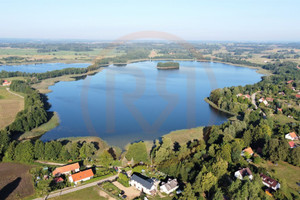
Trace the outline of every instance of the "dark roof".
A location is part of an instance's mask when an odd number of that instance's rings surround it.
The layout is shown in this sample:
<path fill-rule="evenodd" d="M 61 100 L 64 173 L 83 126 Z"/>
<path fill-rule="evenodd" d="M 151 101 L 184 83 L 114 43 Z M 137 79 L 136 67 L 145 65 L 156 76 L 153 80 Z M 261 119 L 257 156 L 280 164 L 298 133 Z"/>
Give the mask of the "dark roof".
<path fill-rule="evenodd" d="M 251 170 L 247 167 L 248 168 L 244 168 L 240 170 L 239 169 L 240 174 L 244 177 L 244 176 L 248 176 L 252 175 L 252 174 Z"/>
<path fill-rule="evenodd" d="M 261 179 L 262 177 L 263 182 L 264 182 L 271 186 L 272 187 L 277 187 L 275 186 L 279 183 L 277 181 L 263 174 L 260 174 Z"/>
<path fill-rule="evenodd" d="M 149 178 L 140 176 L 141 175 L 134 174 L 131 176 L 131 180 L 133 180 L 139 183 L 144 187 L 150 190 L 154 183 L 154 181 Z"/>

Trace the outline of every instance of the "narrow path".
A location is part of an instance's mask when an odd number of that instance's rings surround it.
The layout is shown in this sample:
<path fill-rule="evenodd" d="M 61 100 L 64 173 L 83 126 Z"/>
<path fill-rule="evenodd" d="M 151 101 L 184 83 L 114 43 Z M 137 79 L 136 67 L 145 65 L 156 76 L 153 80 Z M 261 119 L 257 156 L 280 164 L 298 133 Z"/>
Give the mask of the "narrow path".
<path fill-rule="evenodd" d="M 36 160 L 35 162 L 43 164 L 51 165 L 55 165 L 60 166 L 67 165 L 64 163 L 58 163 L 52 162 L 42 161 Z"/>
<path fill-rule="evenodd" d="M 16 93 L 10 91 L 10 88 L 6 88 L 7 91 L 12 94 L 24 99 L 24 97 Z"/>
<path fill-rule="evenodd" d="M 111 181 L 117 177 L 119 175 L 115 175 L 104 179 L 83 185 L 78 186 L 74 187 L 70 187 L 59 190 L 61 191 L 56 191 L 52 192 L 49 194 L 47 196 L 34 199 L 35 200 L 44 200 L 56 197 L 67 194 L 73 192 L 90 187 L 95 186 L 105 181 Z"/>

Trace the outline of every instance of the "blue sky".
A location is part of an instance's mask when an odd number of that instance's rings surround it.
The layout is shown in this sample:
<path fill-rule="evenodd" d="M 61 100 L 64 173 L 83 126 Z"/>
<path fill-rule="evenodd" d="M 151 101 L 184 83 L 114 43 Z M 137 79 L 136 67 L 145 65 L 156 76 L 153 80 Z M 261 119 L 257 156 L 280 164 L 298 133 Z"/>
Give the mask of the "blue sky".
<path fill-rule="evenodd" d="M 247 41 L 300 41 L 300 0 L 192 0 L 153 0 L 149 1 L 137 0 L 109 0 L 105 1 L 97 0 L 6 0 L 0 0 L 0 38 L 32 38 L 55 39 L 96 39 L 113 40 L 131 33 L 141 31 L 161 31 L 173 34 L 186 40 L 224 40 Z"/>

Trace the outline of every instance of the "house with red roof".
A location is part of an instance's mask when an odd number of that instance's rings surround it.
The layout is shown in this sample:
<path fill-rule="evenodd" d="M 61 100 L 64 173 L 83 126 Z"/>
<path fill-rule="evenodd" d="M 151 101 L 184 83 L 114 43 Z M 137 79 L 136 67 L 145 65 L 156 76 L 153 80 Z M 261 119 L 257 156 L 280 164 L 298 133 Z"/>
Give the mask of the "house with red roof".
<path fill-rule="evenodd" d="M 78 172 L 80 171 L 80 167 L 78 163 L 73 163 L 75 164 L 72 164 L 61 167 L 56 168 L 53 172 L 52 171 L 53 176 L 59 176 L 63 174 L 68 175 L 70 175 L 72 173 Z"/>
<path fill-rule="evenodd" d="M 269 102 L 273 102 L 274 100 L 274 98 L 268 97 L 265 99 Z"/>
<path fill-rule="evenodd" d="M 250 95 L 248 94 L 244 95 L 245 98 L 250 99 Z"/>
<path fill-rule="evenodd" d="M 296 98 L 300 98 L 300 94 L 296 94 L 296 96 L 295 94 Z"/>
<path fill-rule="evenodd" d="M 65 180 L 61 177 L 57 177 L 53 179 L 55 182 L 55 183 L 59 183 L 64 181 Z"/>
<path fill-rule="evenodd" d="M 296 146 L 294 142 L 293 141 L 290 141 L 289 143 L 288 141 L 290 148 L 295 148 Z"/>
<path fill-rule="evenodd" d="M 69 181 L 75 184 L 79 183 L 80 182 L 90 180 L 92 177 L 93 179 L 94 174 L 92 170 L 93 169 L 90 169 L 86 170 L 73 174 L 69 177 Z"/>
<path fill-rule="evenodd" d="M 260 176 L 262 179 L 262 183 L 268 187 L 274 189 L 272 190 L 276 190 L 280 188 L 280 183 L 279 183 L 275 180 L 263 174 L 260 174 Z"/>
<path fill-rule="evenodd" d="M 293 82 L 295 80 L 291 80 L 287 81 L 287 84 L 289 84 Z"/>
<path fill-rule="evenodd" d="M 285 135 L 286 140 L 287 139 L 292 140 L 298 140 L 298 137 L 295 132 L 291 132 Z"/>
<path fill-rule="evenodd" d="M 252 156 L 254 153 L 251 147 L 247 147 L 249 148 L 245 148 L 243 151 L 242 149 L 241 156 L 245 156 L 245 153 L 247 153 Z"/>
<path fill-rule="evenodd" d="M 11 82 L 6 80 L 4 80 L 4 83 L 3 81 L 2 86 L 10 86 L 11 84 Z"/>

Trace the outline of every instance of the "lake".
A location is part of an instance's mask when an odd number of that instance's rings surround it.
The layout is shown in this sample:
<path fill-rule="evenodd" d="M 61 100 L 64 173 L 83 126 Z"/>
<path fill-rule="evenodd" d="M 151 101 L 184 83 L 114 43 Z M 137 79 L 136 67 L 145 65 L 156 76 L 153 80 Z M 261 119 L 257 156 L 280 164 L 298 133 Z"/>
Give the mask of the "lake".
<path fill-rule="evenodd" d="M 215 124 L 220 124 L 227 120 L 227 116 L 210 107 L 203 99 L 209 95 L 212 89 L 233 86 L 251 84 L 255 83 L 261 80 L 262 75 L 257 73 L 252 69 L 217 63 L 196 62 L 180 61 L 180 70 L 156 70 L 156 62 L 149 61 L 129 64 L 125 67 L 115 66 L 110 66 L 93 76 L 89 76 L 83 80 L 68 82 L 60 82 L 49 88 L 54 92 L 48 94 L 49 100 L 52 106 L 50 110 L 58 112 L 61 122 L 58 127 L 47 133 L 42 137 L 43 141 L 65 137 L 82 136 L 98 136 L 112 145 L 123 146 L 130 142 L 142 140 L 152 140 L 172 131 L 175 130 Z"/>
<path fill-rule="evenodd" d="M 85 136 L 98 136 L 112 145 L 123 146 L 130 142 L 142 140 L 152 140 L 172 131 L 182 129 L 224 123 L 228 116 L 210 107 L 204 100 L 210 93 L 212 89 L 256 83 L 261 80 L 261 74 L 256 73 L 254 69 L 234 66 L 220 63 L 181 61 L 179 70 L 156 70 L 157 61 L 149 62 L 130 63 L 126 66 L 110 66 L 105 68 L 100 72 L 81 80 L 70 82 L 60 82 L 49 88 L 54 92 L 47 94 L 51 105 L 51 111 L 56 111 L 59 115 L 61 122 L 59 126 L 42 136 L 41 140 L 50 140 L 64 137 Z M 87 63 L 66 64 L 56 63 L 45 64 L 10 66 L 0 66 L 0 70 L 31 72 L 42 72 L 71 67 L 88 67 Z"/>

